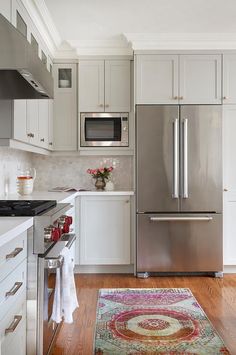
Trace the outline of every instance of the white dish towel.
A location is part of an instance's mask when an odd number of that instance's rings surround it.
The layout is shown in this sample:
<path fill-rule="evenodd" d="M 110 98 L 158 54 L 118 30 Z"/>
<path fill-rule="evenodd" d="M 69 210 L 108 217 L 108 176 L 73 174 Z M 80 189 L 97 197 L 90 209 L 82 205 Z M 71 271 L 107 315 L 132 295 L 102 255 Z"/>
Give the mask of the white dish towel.
<path fill-rule="evenodd" d="M 75 309 L 79 306 L 77 297 L 76 292 L 73 268 L 74 270 L 74 263 L 71 256 L 71 251 L 66 247 L 64 247 L 60 255 L 64 257 L 64 262 L 62 268 L 62 273 L 59 267 L 56 271 L 56 281 L 54 297 L 52 316 L 51 319 L 57 323 L 61 322 L 63 318 L 66 323 L 73 323 L 73 313 Z"/>

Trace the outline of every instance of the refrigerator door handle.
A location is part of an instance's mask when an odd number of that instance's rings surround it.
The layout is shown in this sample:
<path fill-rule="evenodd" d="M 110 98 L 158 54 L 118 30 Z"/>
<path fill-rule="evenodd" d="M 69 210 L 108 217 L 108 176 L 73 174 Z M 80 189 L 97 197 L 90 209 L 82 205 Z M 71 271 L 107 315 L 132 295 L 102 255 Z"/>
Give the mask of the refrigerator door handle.
<path fill-rule="evenodd" d="M 172 198 L 177 199 L 179 198 L 179 120 L 180 119 L 176 118 L 173 123 L 173 189 Z"/>
<path fill-rule="evenodd" d="M 206 216 L 202 216 L 200 217 L 150 217 L 150 221 L 154 222 L 158 222 L 175 221 L 205 221 L 209 221 L 213 220 L 213 217 Z"/>
<path fill-rule="evenodd" d="M 183 198 L 187 199 L 189 197 L 188 192 L 188 120 L 186 117 L 183 121 Z"/>

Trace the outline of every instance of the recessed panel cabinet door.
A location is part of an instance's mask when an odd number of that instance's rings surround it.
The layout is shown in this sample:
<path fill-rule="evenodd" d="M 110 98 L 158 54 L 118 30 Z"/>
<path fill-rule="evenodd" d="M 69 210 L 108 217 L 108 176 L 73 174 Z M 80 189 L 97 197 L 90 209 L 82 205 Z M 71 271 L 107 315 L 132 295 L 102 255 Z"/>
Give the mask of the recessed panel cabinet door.
<path fill-rule="evenodd" d="M 49 124 L 48 126 L 49 116 L 49 100 L 45 100 L 47 99 L 43 100 L 39 100 L 39 145 L 44 148 L 48 148 L 48 132 Z"/>
<path fill-rule="evenodd" d="M 129 196 L 106 196 L 102 197 L 98 196 L 88 196 L 84 197 L 81 197 L 80 218 L 80 265 L 105 265 L 126 264 L 130 264 L 130 200 Z"/>
<path fill-rule="evenodd" d="M 27 104 L 26 100 L 14 100 L 14 114 L 13 112 L 14 118 L 14 131 L 13 138 L 18 140 L 24 142 L 28 143 L 29 139 L 27 135 Z"/>
<path fill-rule="evenodd" d="M 178 55 L 136 55 L 136 104 L 174 104 L 178 103 Z"/>
<path fill-rule="evenodd" d="M 79 75 L 78 73 L 79 78 L 78 83 L 79 81 L 79 112 L 104 112 L 104 60 L 99 61 L 95 61 L 91 60 L 92 61 L 80 61 L 79 66 Z"/>
<path fill-rule="evenodd" d="M 223 55 L 223 103 L 226 104 L 235 104 L 236 102 L 236 55 L 234 54 L 232 55 Z"/>
<path fill-rule="evenodd" d="M 221 55 L 180 55 L 179 58 L 180 62 L 179 63 L 180 68 L 179 75 L 180 80 L 179 85 L 179 100 L 180 104 L 221 104 Z"/>
<path fill-rule="evenodd" d="M 54 150 L 59 151 L 73 151 L 77 150 L 77 86 L 76 82 L 77 74 L 77 68 L 76 64 L 55 64 L 54 67 L 54 105 L 53 109 L 54 119 L 54 126 L 53 135 L 54 139 L 53 146 Z"/>
<path fill-rule="evenodd" d="M 116 61 L 112 60 L 110 61 L 106 60 L 105 63 L 105 111 L 110 112 L 130 112 L 130 61 L 126 60 L 122 60 Z"/>
<path fill-rule="evenodd" d="M 29 143 L 33 144 L 34 145 L 39 145 L 39 116 L 38 118 L 39 110 L 39 106 L 38 101 L 40 100 L 31 99 L 33 100 L 27 100 L 27 131 L 30 138 Z"/>

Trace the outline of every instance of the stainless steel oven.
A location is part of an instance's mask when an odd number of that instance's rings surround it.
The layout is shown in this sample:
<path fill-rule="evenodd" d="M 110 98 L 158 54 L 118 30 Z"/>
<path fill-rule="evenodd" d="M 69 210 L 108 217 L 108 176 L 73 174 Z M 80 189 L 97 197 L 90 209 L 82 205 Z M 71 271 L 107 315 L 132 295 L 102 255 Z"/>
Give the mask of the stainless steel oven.
<path fill-rule="evenodd" d="M 38 353 L 44 355 L 48 354 L 54 339 L 57 331 L 60 327 L 60 325 L 51 320 L 52 312 L 56 281 L 56 270 L 58 269 L 62 272 L 63 261 L 64 262 L 63 258 L 60 254 L 62 250 L 65 246 L 70 249 L 75 241 L 75 234 L 63 234 L 60 240 L 54 246 L 49 252 L 46 256 L 39 257 L 38 262 L 39 267 L 38 278 L 38 284 L 42 286 L 39 288 L 38 319 L 39 340 L 38 347 Z"/>
<path fill-rule="evenodd" d="M 90 147 L 88 146 L 96 147 L 118 147 L 116 146 L 125 147 L 129 147 L 129 117 L 128 113 L 81 113 L 80 122 L 80 147 Z"/>

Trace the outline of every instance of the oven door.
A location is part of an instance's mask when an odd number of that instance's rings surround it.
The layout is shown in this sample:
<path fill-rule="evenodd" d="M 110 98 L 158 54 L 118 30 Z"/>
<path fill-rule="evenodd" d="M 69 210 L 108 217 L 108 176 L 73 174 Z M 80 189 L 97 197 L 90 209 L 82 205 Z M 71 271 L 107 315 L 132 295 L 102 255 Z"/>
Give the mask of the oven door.
<path fill-rule="evenodd" d="M 128 146 L 128 114 L 112 113 L 81 113 L 81 127 L 80 125 L 81 140 L 80 147 L 86 147 L 90 146 L 97 147 L 122 146 Z"/>
<path fill-rule="evenodd" d="M 57 331 L 60 325 L 51 320 L 56 282 L 56 270 L 59 269 L 61 273 L 64 259 L 60 254 L 64 247 L 72 248 L 76 238 L 74 234 L 64 234 L 61 239 L 61 240 L 57 242 L 47 255 L 39 258 L 39 269 L 38 290 L 39 294 L 38 313 L 38 340 L 37 344 L 38 354 L 47 355 L 50 349 Z"/>

